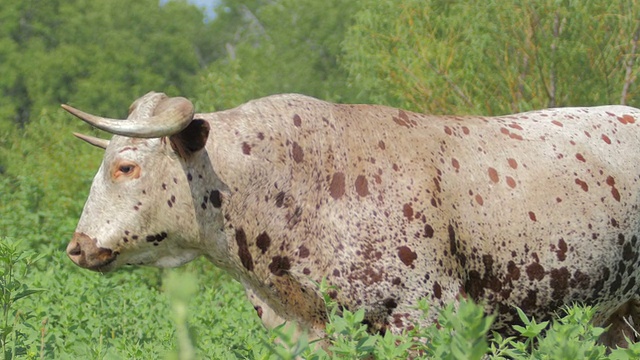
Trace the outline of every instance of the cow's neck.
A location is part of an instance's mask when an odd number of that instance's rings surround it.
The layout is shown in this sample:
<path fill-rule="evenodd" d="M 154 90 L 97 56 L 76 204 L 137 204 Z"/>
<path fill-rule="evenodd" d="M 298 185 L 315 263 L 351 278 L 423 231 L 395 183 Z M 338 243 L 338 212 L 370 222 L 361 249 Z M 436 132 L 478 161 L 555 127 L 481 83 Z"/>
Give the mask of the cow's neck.
<path fill-rule="evenodd" d="M 222 208 L 224 200 L 228 193 L 226 185 L 221 182 L 213 168 L 208 151 L 204 149 L 183 163 L 183 169 L 187 178 L 192 196 L 194 209 L 199 232 L 198 237 L 192 245 L 217 266 L 224 269 L 230 269 L 228 248 L 224 237 Z"/>

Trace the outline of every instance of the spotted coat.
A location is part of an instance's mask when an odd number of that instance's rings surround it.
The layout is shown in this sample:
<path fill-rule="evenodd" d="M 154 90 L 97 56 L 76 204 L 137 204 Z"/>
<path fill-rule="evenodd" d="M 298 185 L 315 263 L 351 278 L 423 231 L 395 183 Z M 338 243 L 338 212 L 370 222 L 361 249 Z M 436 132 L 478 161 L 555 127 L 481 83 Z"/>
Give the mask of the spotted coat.
<path fill-rule="evenodd" d="M 188 156 L 180 155 L 173 138 L 143 139 L 114 136 L 108 147 L 69 251 L 76 264 L 105 272 L 127 263 L 174 267 L 202 254 L 243 284 L 258 313 L 270 328 L 287 319 L 305 325 L 321 337 L 327 313 L 315 284 L 325 278 L 336 288 L 329 293 L 344 309 L 366 309 L 365 321 L 372 331 L 397 333 L 419 320 L 416 302 L 425 297 L 435 310 L 466 296 L 486 304 L 487 311 L 498 315 L 493 329 L 500 330 L 513 321 L 516 305 L 538 320 L 545 320 L 564 305 L 579 302 L 600 306 L 596 323 L 622 329 L 617 319 L 635 313 L 640 271 L 638 252 L 640 189 L 640 111 L 631 107 L 558 108 L 497 117 L 462 117 L 426 115 L 375 105 L 338 105 L 299 95 L 278 95 L 255 100 L 231 110 L 193 116 L 210 130 L 203 148 Z M 122 163 L 132 163 L 138 176 L 116 177 Z M 609 342 L 620 343 L 618 334 Z"/>

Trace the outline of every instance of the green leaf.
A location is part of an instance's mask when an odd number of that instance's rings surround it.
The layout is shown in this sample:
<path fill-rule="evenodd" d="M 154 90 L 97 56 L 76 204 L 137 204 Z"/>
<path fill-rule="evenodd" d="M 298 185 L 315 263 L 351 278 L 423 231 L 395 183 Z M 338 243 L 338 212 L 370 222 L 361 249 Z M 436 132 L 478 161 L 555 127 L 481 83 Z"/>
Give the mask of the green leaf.
<path fill-rule="evenodd" d="M 29 290 L 25 290 L 13 296 L 12 301 L 14 302 L 21 299 L 26 297 L 30 295 L 46 291 L 45 289 L 27 289 Z"/>

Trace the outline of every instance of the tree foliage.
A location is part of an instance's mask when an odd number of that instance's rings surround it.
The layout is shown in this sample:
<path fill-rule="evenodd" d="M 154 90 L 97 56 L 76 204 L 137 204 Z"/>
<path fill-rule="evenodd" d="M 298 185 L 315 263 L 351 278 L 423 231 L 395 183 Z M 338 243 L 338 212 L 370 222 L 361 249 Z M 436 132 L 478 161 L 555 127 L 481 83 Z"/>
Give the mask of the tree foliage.
<path fill-rule="evenodd" d="M 623 102 L 638 105 L 640 101 L 640 91 L 633 83 L 638 73 L 637 52 L 640 11 L 637 1 L 623 1 L 613 2 L 544 0 L 532 2 L 510 1 L 468 2 L 440 0 L 406 0 L 402 1 L 370 1 L 357 16 L 357 24 L 350 29 L 345 41 L 345 61 L 353 87 L 363 90 L 361 100 L 391 104 L 431 113 L 467 113 L 494 114 L 557 106 L 610 104 Z"/>
<path fill-rule="evenodd" d="M 253 98 L 276 93 L 296 92 L 331 100 L 344 102 L 353 99 L 352 92 L 347 86 L 347 72 L 339 63 L 342 50 L 341 45 L 354 14 L 360 6 L 360 1 L 331 0 L 323 2 L 310 0 L 252 1 L 247 3 L 228 0 L 223 2 L 219 9 L 220 18 L 216 20 L 225 25 L 221 35 L 225 42 L 219 44 L 221 57 L 210 66 L 202 82 L 201 98 L 207 100 L 203 105 L 218 109 L 231 107 Z"/>
<path fill-rule="evenodd" d="M 39 116 L 41 109 L 64 102 L 70 102 L 112 115 L 125 115 L 122 105 L 152 89 L 162 89 L 167 92 L 194 95 L 190 84 L 203 65 L 200 61 L 197 50 L 201 35 L 206 31 L 201 11 L 185 2 L 172 2 L 160 7 L 157 0 L 128 1 L 124 0 L 103 1 L 85 0 L 28 0 L 22 1 L 0 0 L 0 99 L 0 123 L 12 122 L 22 125 Z"/>

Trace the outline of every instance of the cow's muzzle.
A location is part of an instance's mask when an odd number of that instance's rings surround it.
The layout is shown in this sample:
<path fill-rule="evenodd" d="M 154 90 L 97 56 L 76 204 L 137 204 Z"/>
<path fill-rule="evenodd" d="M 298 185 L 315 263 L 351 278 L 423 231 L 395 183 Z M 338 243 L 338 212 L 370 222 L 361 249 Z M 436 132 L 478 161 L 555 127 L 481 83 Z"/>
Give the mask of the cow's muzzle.
<path fill-rule="evenodd" d="M 102 272 L 109 272 L 114 266 L 110 266 L 118 256 L 118 252 L 115 252 L 109 249 L 98 247 L 95 239 L 92 239 L 84 233 L 74 233 L 73 238 L 67 247 L 66 252 L 70 259 L 77 265 L 90 270 Z"/>

